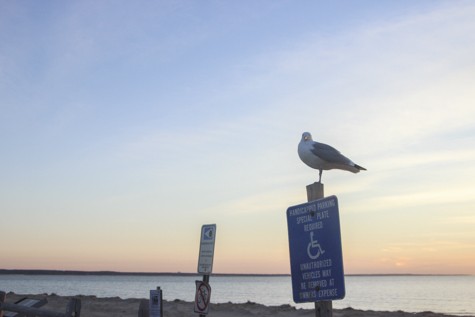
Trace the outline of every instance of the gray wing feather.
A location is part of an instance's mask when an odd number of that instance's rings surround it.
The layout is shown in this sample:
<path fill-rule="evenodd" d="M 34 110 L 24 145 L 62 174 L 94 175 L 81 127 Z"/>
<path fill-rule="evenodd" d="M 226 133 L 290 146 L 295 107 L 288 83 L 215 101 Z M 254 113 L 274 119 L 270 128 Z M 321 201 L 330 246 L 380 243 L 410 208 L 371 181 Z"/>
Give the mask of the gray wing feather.
<path fill-rule="evenodd" d="M 328 162 L 335 163 L 347 164 L 351 163 L 351 161 L 337 150 L 334 148 L 326 144 L 315 142 L 314 143 L 311 152 L 320 158 Z"/>

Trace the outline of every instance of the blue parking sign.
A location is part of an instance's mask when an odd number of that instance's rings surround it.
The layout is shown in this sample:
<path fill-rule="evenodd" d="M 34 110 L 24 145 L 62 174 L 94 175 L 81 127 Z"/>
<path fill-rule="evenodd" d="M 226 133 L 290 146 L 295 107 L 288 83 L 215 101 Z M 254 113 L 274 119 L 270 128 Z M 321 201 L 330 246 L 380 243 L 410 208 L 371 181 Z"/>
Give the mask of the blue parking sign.
<path fill-rule="evenodd" d="M 287 208 L 287 216 L 292 282 L 293 298 L 295 303 L 312 302 L 341 299 L 345 297 L 345 289 L 341 237 L 338 204 L 337 196 L 330 196 L 325 198 Z"/>

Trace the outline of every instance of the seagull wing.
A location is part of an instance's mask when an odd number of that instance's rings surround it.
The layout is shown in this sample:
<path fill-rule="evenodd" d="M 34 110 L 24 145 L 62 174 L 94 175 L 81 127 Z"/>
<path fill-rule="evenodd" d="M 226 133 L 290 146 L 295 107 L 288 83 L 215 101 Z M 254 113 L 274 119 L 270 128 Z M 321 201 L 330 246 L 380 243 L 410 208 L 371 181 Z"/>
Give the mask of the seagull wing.
<path fill-rule="evenodd" d="M 321 159 L 330 163 L 343 164 L 350 164 L 353 162 L 346 157 L 339 152 L 339 151 L 332 147 L 326 144 L 315 142 L 312 145 L 311 152 L 315 155 L 319 157 Z"/>

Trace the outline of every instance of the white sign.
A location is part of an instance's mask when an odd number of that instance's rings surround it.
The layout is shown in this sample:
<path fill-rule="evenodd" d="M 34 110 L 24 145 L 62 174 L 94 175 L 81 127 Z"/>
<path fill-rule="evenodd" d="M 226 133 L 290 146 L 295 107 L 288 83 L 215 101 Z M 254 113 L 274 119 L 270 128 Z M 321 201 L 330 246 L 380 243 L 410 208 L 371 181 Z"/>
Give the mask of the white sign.
<path fill-rule="evenodd" d="M 216 234 L 216 224 L 212 224 L 210 225 L 203 225 L 201 232 L 200 246 L 198 266 L 198 273 L 207 275 L 211 274 L 212 270 L 214 254 L 214 250 Z"/>
<path fill-rule="evenodd" d="M 162 292 L 159 287 L 157 290 L 150 290 L 149 315 L 151 317 L 162 317 L 163 308 L 162 305 Z"/>
<path fill-rule="evenodd" d="M 195 313 L 199 313 L 203 315 L 207 314 L 209 309 L 209 305 L 211 293 L 211 288 L 209 284 L 204 282 L 205 281 L 195 281 L 196 285 L 195 303 L 194 308 Z"/>

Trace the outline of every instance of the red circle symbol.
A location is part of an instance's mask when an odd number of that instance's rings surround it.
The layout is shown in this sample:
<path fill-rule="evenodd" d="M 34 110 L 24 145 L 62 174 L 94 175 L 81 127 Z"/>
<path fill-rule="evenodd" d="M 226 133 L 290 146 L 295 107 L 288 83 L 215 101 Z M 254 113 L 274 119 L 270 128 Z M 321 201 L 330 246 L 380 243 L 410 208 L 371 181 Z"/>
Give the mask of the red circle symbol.
<path fill-rule="evenodd" d="M 210 303 L 211 288 L 208 284 L 202 281 L 196 281 L 196 285 L 197 289 L 196 288 L 195 303 L 195 311 L 200 312 L 206 312 L 208 309 L 209 301 Z"/>

